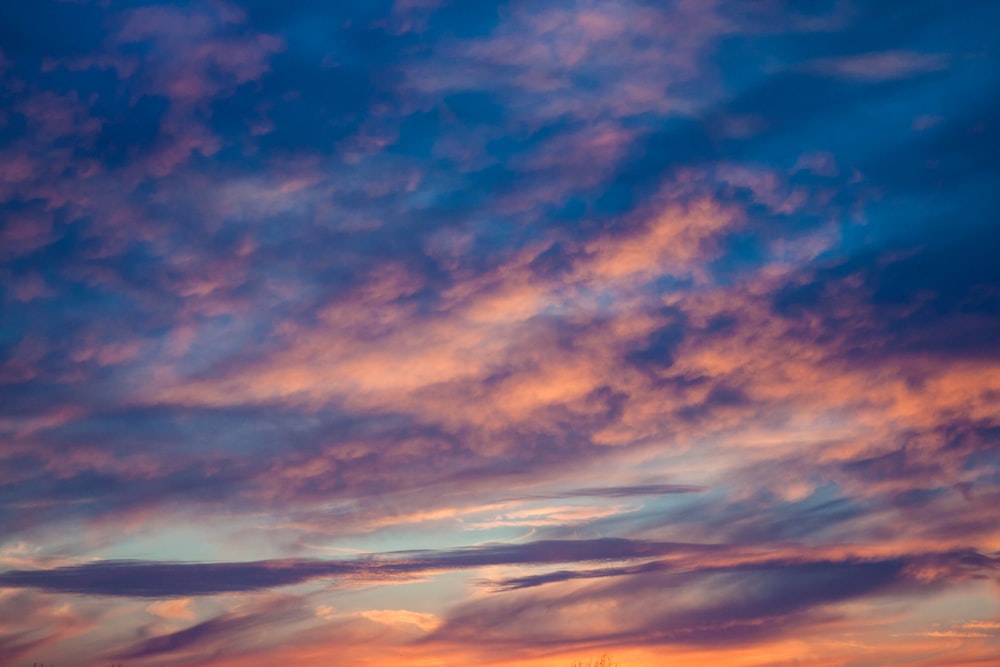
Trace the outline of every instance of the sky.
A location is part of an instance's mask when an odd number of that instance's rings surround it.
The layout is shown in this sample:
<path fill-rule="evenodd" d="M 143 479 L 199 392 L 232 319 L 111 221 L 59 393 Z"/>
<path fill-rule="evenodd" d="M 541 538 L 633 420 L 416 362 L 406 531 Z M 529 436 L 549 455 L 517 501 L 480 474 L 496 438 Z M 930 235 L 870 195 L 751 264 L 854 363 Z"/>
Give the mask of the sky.
<path fill-rule="evenodd" d="M 566 667 L 607 654 L 624 667 L 966 667 L 1000 665 L 1000 428 L 1000 4 L 978 0 L 539 0 L 37 1 L 0 3 L 0 665 L 157 667 Z"/>

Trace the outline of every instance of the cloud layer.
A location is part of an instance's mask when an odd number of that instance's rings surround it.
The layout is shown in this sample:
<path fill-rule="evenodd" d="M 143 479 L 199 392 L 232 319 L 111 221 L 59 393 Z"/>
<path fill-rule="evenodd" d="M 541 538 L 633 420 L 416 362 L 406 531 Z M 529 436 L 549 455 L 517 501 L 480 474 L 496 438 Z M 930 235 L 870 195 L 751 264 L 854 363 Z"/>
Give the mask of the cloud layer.
<path fill-rule="evenodd" d="M 754 3 L 632 1 L 276 3 L 50 2 L 0 7 L 0 657 L 10 663 L 234 666 L 295 662 L 310 665 L 557 665 L 609 652 L 628 665 L 974 665 L 1000 660 L 997 503 L 1000 498 L 1000 237 L 995 222 L 1000 99 L 990 3 Z"/>

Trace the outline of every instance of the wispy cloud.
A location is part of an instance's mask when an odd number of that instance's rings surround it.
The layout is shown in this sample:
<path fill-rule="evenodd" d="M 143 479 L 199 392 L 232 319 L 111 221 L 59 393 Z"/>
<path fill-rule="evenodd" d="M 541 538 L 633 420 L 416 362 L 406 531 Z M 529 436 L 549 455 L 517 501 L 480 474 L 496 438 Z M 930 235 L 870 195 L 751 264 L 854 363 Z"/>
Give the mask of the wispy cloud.
<path fill-rule="evenodd" d="M 996 663 L 997 651 L 989 613 L 995 606 L 1000 385 L 1000 239 L 995 226 L 998 73 L 992 59 L 999 11 L 989 3 L 790 3 L 526 1 L 353 3 L 147 2 L 141 6 L 45 1 L 0 8 L 0 591 L 0 653 L 14 660 L 248 667 L 276 662 L 374 667 L 395 663 L 538 667 L 610 651 L 631 665 Z"/>
<path fill-rule="evenodd" d="M 949 65 L 948 55 L 902 51 L 888 51 L 830 58 L 815 60 L 808 64 L 808 68 L 819 73 L 847 79 L 876 82 L 903 79 L 926 73 L 937 72 L 947 69 Z"/>
<path fill-rule="evenodd" d="M 711 550 L 712 546 L 639 541 L 616 538 L 601 538 L 590 540 L 550 540 L 517 544 L 499 544 L 445 551 L 420 551 L 400 552 L 336 561 L 312 560 L 276 560 L 240 563 L 199 563 L 124 561 L 101 561 L 46 570 L 14 570 L 0 573 L 0 585 L 12 588 L 29 588 L 81 594 L 138 597 L 179 597 L 264 589 L 290 585 L 321 578 L 346 578 L 371 580 L 390 579 L 403 575 L 504 565 L 524 565 L 647 558 L 674 552 Z"/>

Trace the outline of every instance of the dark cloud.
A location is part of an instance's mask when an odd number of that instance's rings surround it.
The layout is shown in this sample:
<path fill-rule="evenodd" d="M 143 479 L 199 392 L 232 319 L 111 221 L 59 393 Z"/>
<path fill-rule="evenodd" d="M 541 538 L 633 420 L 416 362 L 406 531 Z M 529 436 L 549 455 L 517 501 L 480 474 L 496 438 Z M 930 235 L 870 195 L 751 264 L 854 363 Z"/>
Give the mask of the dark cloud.
<path fill-rule="evenodd" d="M 692 485 L 662 484 L 640 484 L 631 486 L 582 488 L 570 490 L 559 494 L 541 496 L 547 498 L 569 498 L 582 496 L 620 498 L 638 496 L 658 496 L 662 495 L 696 493 L 703 491 L 703 487 Z"/>
<path fill-rule="evenodd" d="M 328 577 L 349 571 L 349 567 L 333 563 L 311 562 L 203 563 L 152 563 L 136 561 L 109 561 L 52 570 L 11 571 L 0 574 L 0 585 L 12 588 L 31 588 L 89 595 L 117 595 L 129 597 L 179 597 L 261 589 L 298 583 L 319 577 Z"/>
<path fill-rule="evenodd" d="M 582 571 L 562 571 L 505 580 L 496 585 L 507 593 L 457 607 L 439 632 L 439 640 L 462 641 L 474 636 L 491 645 L 515 643 L 524 636 L 537 645 L 618 641 L 716 646 L 720 643 L 742 644 L 792 633 L 799 628 L 839 617 L 837 603 L 876 595 L 919 595 L 934 584 L 921 575 L 922 568 L 946 570 L 944 577 L 963 579 L 971 571 L 985 574 L 996 570 L 995 560 L 977 553 L 954 552 L 945 554 L 917 555 L 895 558 L 804 561 L 796 558 L 725 566 L 679 567 L 664 562 Z M 586 630 L 592 623 L 583 610 L 606 601 L 616 601 L 616 618 L 601 623 L 604 634 Z M 599 581 L 584 588 L 562 589 L 557 583 L 579 579 Z M 679 596 L 680 590 L 696 590 L 701 593 L 693 600 Z M 523 590 L 552 583 L 538 592 Z"/>
<path fill-rule="evenodd" d="M 993 259 L 1000 245 L 1000 236 L 981 225 L 978 230 L 964 233 L 960 230 L 930 245 L 912 246 L 908 244 L 876 254 L 868 253 L 831 265 L 817 267 L 774 294 L 775 313 L 803 322 L 805 315 L 816 315 L 820 325 L 801 330 L 805 336 L 837 336 L 841 354 L 862 363 L 874 359 L 905 355 L 934 355 L 946 359 L 995 357 L 996 348 L 991 344 L 1000 330 L 1000 295 L 996 288 L 1000 277 Z M 840 307 L 846 300 L 853 302 L 849 311 Z"/>
<path fill-rule="evenodd" d="M 234 616 L 230 617 L 217 617 L 176 632 L 155 637 L 141 642 L 116 656 L 117 659 L 132 660 L 176 652 L 181 650 L 190 649 L 220 636 L 230 637 L 236 634 L 250 629 L 255 625 L 259 626 L 267 620 L 261 618 Z"/>
<path fill-rule="evenodd" d="M 700 551 L 712 548 L 700 545 L 637 541 L 618 538 L 589 540 L 551 540 L 519 544 L 499 544 L 445 551 L 418 551 L 392 552 L 381 556 L 338 561 L 300 560 L 281 560 L 240 563 L 185 563 L 130 561 L 106 561 L 46 570 L 25 570 L 0 573 L 0 587 L 29 588 L 78 594 L 135 597 L 180 597 L 272 588 L 323 578 L 362 578 L 376 580 L 440 570 L 466 569 L 497 565 L 528 565 L 556 563 L 640 559 L 676 552 Z"/>
<path fill-rule="evenodd" d="M 134 660 L 177 653 L 211 649 L 220 641 L 231 641 L 241 635 L 246 642 L 251 632 L 259 632 L 270 624 L 279 621 L 296 621 L 305 617 L 300 599 L 279 597 L 256 604 L 247 610 L 219 615 L 181 630 L 155 636 L 138 642 L 123 650 L 114 652 L 113 660 Z"/>
<path fill-rule="evenodd" d="M 755 576 L 756 582 L 733 580 L 732 597 L 724 598 L 717 603 L 685 610 L 684 614 L 672 614 L 664 609 L 672 591 L 683 585 L 692 586 L 691 578 L 670 580 L 661 576 L 649 575 L 631 578 L 626 585 L 600 588 L 569 595 L 533 593 L 522 593 L 518 597 L 489 599 L 456 609 L 440 632 L 440 638 L 450 640 L 467 640 L 473 636 L 490 645 L 510 643 L 517 636 L 527 636 L 532 643 L 544 645 L 583 643 L 590 641 L 639 640 L 645 643 L 697 643 L 711 644 L 721 641 L 746 641 L 756 636 L 785 631 L 783 613 L 792 610 L 804 612 L 813 604 L 801 603 L 770 588 L 775 582 L 758 571 Z M 645 614 L 622 619 L 613 630 L 598 635 L 573 629 L 583 625 L 583 619 L 566 627 L 544 622 L 537 610 L 547 609 L 550 614 L 588 599 L 596 602 L 603 599 L 623 599 L 628 601 L 618 613 L 624 614 L 641 601 L 648 610 Z M 786 590 L 794 588 L 800 594 L 807 587 L 815 594 L 815 589 L 796 582 L 793 572 Z M 824 587 L 830 581 L 819 581 L 817 588 Z"/>

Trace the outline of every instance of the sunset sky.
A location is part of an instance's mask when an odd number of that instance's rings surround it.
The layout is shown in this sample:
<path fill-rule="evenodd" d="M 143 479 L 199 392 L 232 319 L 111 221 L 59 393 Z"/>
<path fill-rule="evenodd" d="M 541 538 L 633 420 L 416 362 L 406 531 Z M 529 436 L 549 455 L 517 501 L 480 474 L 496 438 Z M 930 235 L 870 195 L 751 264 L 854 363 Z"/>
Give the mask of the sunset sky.
<path fill-rule="evenodd" d="M 563 667 L 607 653 L 624 667 L 996 667 L 1000 658 L 1000 3 L 983 0 L 252 0 L 234 1 L 0 0 L 0 665 L 178 667 Z"/>

